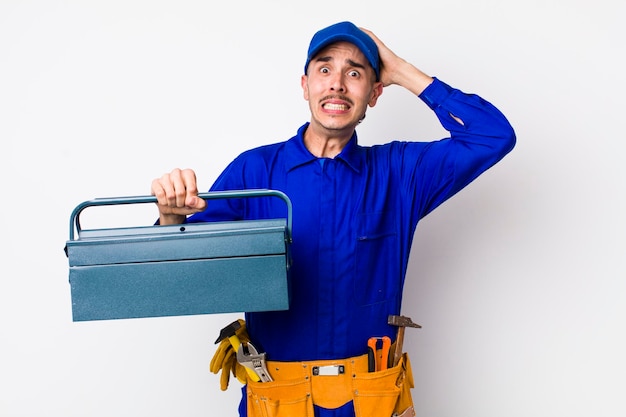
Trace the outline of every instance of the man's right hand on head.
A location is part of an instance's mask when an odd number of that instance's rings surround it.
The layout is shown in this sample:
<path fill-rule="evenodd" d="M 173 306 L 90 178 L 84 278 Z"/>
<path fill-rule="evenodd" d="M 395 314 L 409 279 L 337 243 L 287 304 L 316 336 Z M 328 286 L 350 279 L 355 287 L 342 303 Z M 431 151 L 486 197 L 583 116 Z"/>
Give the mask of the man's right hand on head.
<path fill-rule="evenodd" d="M 198 196 L 198 192 L 195 172 L 190 169 L 186 169 L 182 170 L 177 168 L 152 181 L 151 192 L 157 199 L 157 204 L 160 216 L 160 224 L 178 224 L 183 222 L 187 215 L 202 211 L 206 208 L 206 201 Z"/>

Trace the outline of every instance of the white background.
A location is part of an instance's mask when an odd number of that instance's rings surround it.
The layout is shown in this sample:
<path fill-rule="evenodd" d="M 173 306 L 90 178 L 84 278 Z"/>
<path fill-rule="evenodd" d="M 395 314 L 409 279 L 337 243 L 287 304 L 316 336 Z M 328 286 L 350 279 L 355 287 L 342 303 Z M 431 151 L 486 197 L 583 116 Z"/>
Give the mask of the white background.
<path fill-rule="evenodd" d="M 402 311 L 424 327 L 406 334 L 415 374 L 414 398 L 419 416 L 444 417 L 626 416 L 626 319 L 624 111 L 624 1 L 483 0 L 310 2 L 282 1 L 86 1 L 0 0 L 0 147 L 2 265 L 0 285 L 0 417 L 53 416 L 235 416 L 240 384 L 232 380 L 229 392 L 219 391 L 219 377 L 207 372 L 218 331 L 239 314 L 72 323 L 67 260 L 62 250 L 69 233 L 69 214 L 78 203 L 92 198 L 148 194 L 151 180 L 174 167 L 195 167 L 201 188 L 207 189 L 224 166 L 245 148 L 288 139 L 309 116 L 299 82 L 310 36 L 318 29 L 344 19 L 374 30 L 394 51 L 427 72 L 467 92 L 476 92 L 500 107 L 517 130 L 518 146 L 509 156 L 422 222 L 415 240 Z M 391 86 L 358 129 L 361 143 L 370 144 L 396 139 L 432 140 L 445 135 L 427 106 L 406 92 Z M 152 205 L 133 212 L 96 216 L 95 223 L 106 218 L 113 226 L 151 224 L 157 213 Z"/>

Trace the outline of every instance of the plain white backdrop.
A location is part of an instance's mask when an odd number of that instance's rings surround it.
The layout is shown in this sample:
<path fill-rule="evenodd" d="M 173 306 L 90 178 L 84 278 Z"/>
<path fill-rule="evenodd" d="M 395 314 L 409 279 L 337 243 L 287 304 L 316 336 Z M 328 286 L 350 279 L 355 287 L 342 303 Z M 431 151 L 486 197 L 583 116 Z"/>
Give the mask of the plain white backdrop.
<path fill-rule="evenodd" d="M 500 107 L 517 130 L 518 146 L 507 158 L 429 216 L 418 227 L 405 292 L 403 311 L 424 327 L 406 334 L 415 376 L 414 400 L 419 417 L 616 417 L 626 415 L 626 224 L 626 170 L 623 125 L 625 87 L 623 2 L 483 0 L 316 2 L 242 0 L 237 2 L 124 0 L 120 1 L 0 0 L 0 169 L 2 173 L 0 315 L 0 417 L 235 416 L 240 384 L 233 380 L 227 393 L 219 391 L 219 377 L 207 371 L 219 330 L 239 315 L 233 314 L 72 323 L 67 260 L 62 249 L 68 237 L 70 212 L 78 203 L 91 198 L 148 194 L 151 179 L 175 167 L 194 167 L 205 190 L 229 161 L 244 149 L 290 138 L 309 115 L 299 84 L 308 43 L 315 30 L 344 19 L 373 30 L 394 51 L 427 72 L 467 92 L 476 92 Z M 419 99 L 390 86 L 358 130 L 363 145 L 398 139 L 429 140 L 445 136 L 435 117 Z M 91 221 L 115 226 L 151 224 L 157 214 L 153 206 L 95 216 Z"/>

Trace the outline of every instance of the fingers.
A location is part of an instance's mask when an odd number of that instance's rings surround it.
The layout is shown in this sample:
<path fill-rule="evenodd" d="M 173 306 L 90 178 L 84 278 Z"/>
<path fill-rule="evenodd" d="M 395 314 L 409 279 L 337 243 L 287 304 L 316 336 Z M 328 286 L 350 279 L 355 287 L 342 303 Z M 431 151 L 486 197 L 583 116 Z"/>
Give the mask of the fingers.
<path fill-rule="evenodd" d="M 222 340 L 211 361 L 209 368 L 212 373 L 217 374 L 222 367 L 224 362 L 224 360 L 227 355 L 230 349 L 232 352 L 232 347 L 228 339 Z"/>
<path fill-rule="evenodd" d="M 177 168 L 170 172 L 165 174 L 159 178 L 153 180 L 152 187 L 152 194 L 156 196 L 159 204 L 171 207 L 184 207 L 186 199 L 188 193 L 197 195 L 197 187 L 195 183 L 195 173 L 190 170 L 181 170 Z"/>
<path fill-rule="evenodd" d="M 377 45 L 377 46 L 381 47 L 382 43 L 378 37 L 370 30 L 362 27 L 359 27 L 359 29 L 366 33 L 366 34 L 372 38 Z"/>
<path fill-rule="evenodd" d="M 418 96 L 434 79 L 404 59 L 398 56 L 375 35 L 368 29 L 361 28 L 376 44 L 378 48 L 381 66 L 380 80 L 385 88 L 390 85 L 398 85 L 407 89 Z"/>
<path fill-rule="evenodd" d="M 196 198 L 195 198 L 198 194 L 195 171 L 188 169 L 183 170 L 175 170 L 178 175 L 176 178 L 178 181 L 175 185 L 175 193 L 176 205 L 177 207 L 194 206 Z"/>
<path fill-rule="evenodd" d="M 367 29 L 361 27 L 360 29 L 364 32 L 374 41 L 377 46 L 378 47 L 381 60 L 383 59 L 388 52 L 392 53 L 386 45 L 371 31 Z"/>
<path fill-rule="evenodd" d="M 364 32 L 374 41 L 377 46 L 379 54 L 381 65 L 381 76 L 380 78 L 384 85 L 387 86 L 393 83 L 390 77 L 390 71 L 392 71 L 395 64 L 394 64 L 399 58 L 371 31 L 367 29 L 361 27 L 360 29 Z"/>
<path fill-rule="evenodd" d="M 177 168 L 152 181 L 151 192 L 157 199 L 159 210 L 161 214 L 170 215 L 170 214 L 181 215 L 185 215 L 204 210 L 206 203 L 203 199 L 198 198 L 198 191 L 195 172 L 190 169 L 184 169 L 182 170 Z"/>
<path fill-rule="evenodd" d="M 222 367 L 220 378 L 220 390 L 225 391 L 228 387 L 230 379 L 230 375 L 236 365 L 237 361 L 232 349 L 230 349 L 223 362 Z"/>

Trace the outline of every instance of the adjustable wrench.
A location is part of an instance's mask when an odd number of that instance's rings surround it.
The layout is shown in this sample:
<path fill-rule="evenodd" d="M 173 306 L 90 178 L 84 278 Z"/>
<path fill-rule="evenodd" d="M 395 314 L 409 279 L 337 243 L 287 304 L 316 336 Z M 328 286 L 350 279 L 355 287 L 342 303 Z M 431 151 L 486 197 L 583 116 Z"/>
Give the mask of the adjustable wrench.
<path fill-rule="evenodd" d="M 237 361 L 242 365 L 254 371 L 259 377 L 261 382 L 269 382 L 273 381 L 266 367 L 265 359 L 266 357 L 266 353 L 258 353 L 257 349 L 250 342 L 242 342 L 239 347 L 237 353 Z"/>

